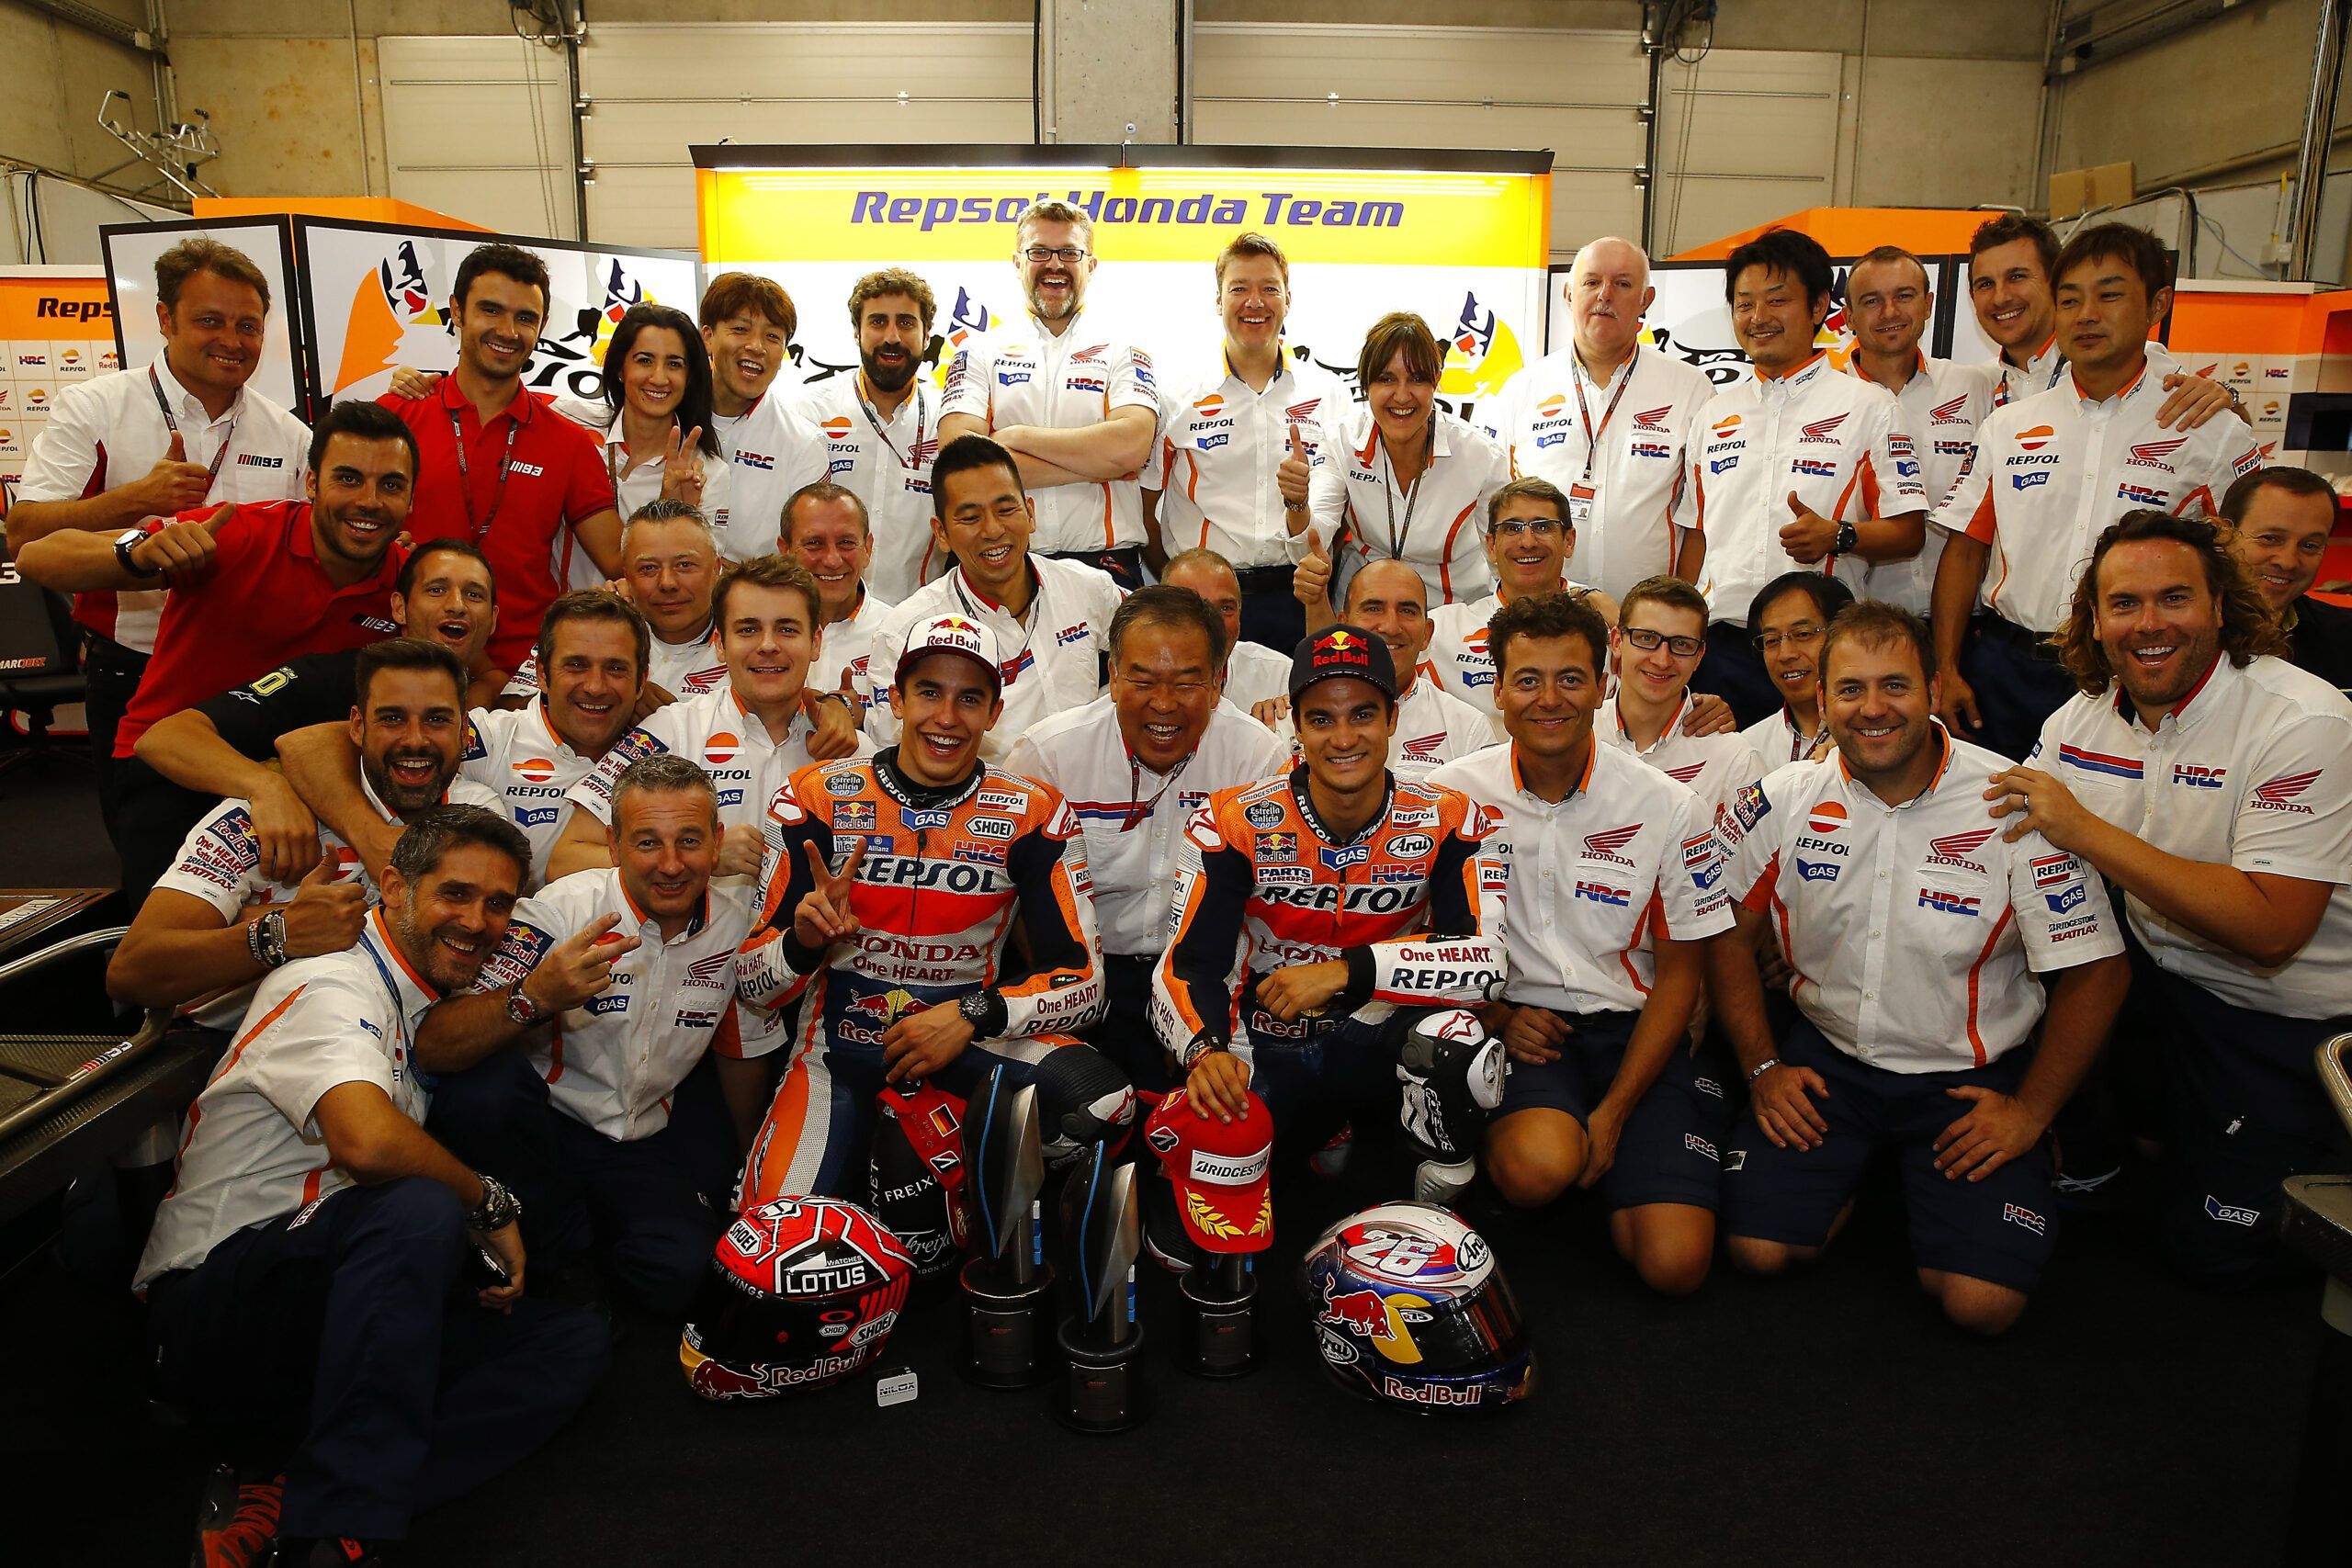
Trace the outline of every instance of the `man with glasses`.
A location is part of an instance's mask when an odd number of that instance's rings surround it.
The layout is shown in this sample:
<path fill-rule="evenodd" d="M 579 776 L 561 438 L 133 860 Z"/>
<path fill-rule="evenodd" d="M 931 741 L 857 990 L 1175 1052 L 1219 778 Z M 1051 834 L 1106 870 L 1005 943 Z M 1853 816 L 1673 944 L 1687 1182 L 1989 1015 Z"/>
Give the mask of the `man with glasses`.
<path fill-rule="evenodd" d="M 1569 500 L 1555 485 L 1539 477 L 1510 480 L 1489 500 L 1486 547 L 1497 585 L 1495 592 L 1477 599 L 1440 605 L 1430 615 L 1432 630 L 1427 661 L 1437 683 L 1448 693 L 1492 716 L 1496 714 L 1495 667 L 1488 654 L 1487 626 L 1497 610 L 1517 598 L 1566 592 L 1584 599 L 1611 625 L 1617 609 L 1609 596 L 1566 578 L 1566 568 L 1577 547 Z"/>
<path fill-rule="evenodd" d="M 1690 704 L 1689 684 L 1706 653 L 1706 602 L 1690 584 L 1661 574 L 1636 583 L 1625 599 L 1611 639 L 1615 685 L 1595 719 L 1595 732 L 1602 743 L 1627 751 L 1693 790 L 1713 818 L 1721 817 L 1742 787 L 1755 784 L 1765 772 L 1759 758 L 1744 735 L 1734 731 L 1692 737 L 1680 723 Z"/>
<path fill-rule="evenodd" d="M 1752 603 L 1748 621 L 1750 638 L 1782 700 L 1783 708 L 1740 731 L 1768 768 L 1824 757 L 1830 744 L 1821 705 L 1818 659 L 1827 626 L 1855 597 L 1844 581 L 1802 569 L 1783 574 L 1761 589 Z"/>
<path fill-rule="evenodd" d="M 1079 560 L 1110 573 L 1125 588 L 1141 586 L 1147 537 L 1137 475 L 1149 456 L 1159 413 L 1153 367 L 1147 354 L 1083 322 L 1083 299 L 1098 259 L 1091 254 L 1091 221 L 1082 210 L 1064 201 L 1035 202 L 1021 216 L 1015 258 L 1035 333 L 1002 333 L 959 352 L 947 372 L 939 435 L 943 445 L 967 434 L 989 436 L 1018 461 L 1021 487 L 1035 498 L 1036 549 L 1048 557 Z"/>

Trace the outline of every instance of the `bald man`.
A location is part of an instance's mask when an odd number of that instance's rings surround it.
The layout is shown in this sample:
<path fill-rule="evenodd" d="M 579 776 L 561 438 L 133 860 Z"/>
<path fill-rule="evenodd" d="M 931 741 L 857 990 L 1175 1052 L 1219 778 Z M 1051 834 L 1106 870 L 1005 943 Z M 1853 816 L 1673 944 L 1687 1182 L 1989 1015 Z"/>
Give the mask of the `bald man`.
<path fill-rule="evenodd" d="M 1573 347 L 1533 362 L 1511 380 L 1494 402 L 1490 431 L 1509 447 L 1513 475 L 1545 479 L 1567 496 L 1577 543 L 1577 576 L 1619 601 L 1642 579 L 1672 571 L 1677 553 L 1675 513 L 1686 468 L 1685 439 L 1714 389 L 1704 373 L 1645 342 L 1641 319 L 1654 299 L 1647 259 L 1639 247 L 1621 238 L 1589 242 L 1576 256 L 1566 287 Z"/>

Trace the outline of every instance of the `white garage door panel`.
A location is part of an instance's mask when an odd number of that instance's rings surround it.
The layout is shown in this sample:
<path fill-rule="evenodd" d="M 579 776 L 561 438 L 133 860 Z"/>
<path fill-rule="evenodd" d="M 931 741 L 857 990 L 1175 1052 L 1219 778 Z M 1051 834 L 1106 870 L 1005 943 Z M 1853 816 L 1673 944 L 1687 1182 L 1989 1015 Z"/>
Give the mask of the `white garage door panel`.
<path fill-rule="evenodd" d="M 390 195 L 478 223 L 549 237 L 573 237 L 575 230 L 570 88 L 561 56 L 515 39 L 386 37 L 378 41 Z"/>
<path fill-rule="evenodd" d="M 794 96 L 810 92 L 846 96 L 869 91 L 889 94 L 926 86 L 984 96 L 1015 92 L 1026 103 L 1030 90 L 1032 28 L 1005 23 L 776 23 L 752 25 L 595 24 L 593 16 L 581 65 L 583 90 L 594 96 L 665 94 L 680 100 Z"/>
<path fill-rule="evenodd" d="M 1654 251 L 1666 255 L 1803 208 L 1831 203 L 1837 155 L 1842 58 L 1836 53 L 1715 50 L 1694 67 L 1670 60 L 1663 74 L 1660 116 L 1660 176 L 1653 229 Z"/>
<path fill-rule="evenodd" d="M 1642 133 L 1628 111 L 1559 111 L 1520 107 L 1372 103 L 1204 102 L 1195 97 L 1195 142 L 1286 146 L 1395 146 L 1476 149 L 1554 149 L 1558 164 L 1608 164 L 1628 172 L 1640 162 Z"/>

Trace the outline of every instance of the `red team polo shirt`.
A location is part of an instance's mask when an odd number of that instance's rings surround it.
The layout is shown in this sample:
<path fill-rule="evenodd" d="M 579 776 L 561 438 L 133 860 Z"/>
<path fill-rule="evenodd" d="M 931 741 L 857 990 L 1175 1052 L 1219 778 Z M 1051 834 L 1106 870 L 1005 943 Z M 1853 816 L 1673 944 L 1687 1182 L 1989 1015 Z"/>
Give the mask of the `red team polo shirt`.
<path fill-rule="evenodd" d="M 500 618 L 487 649 L 492 664 L 511 673 L 518 669 L 536 639 L 545 611 L 560 590 L 553 570 L 554 543 L 560 531 L 616 505 L 597 435 L 556 413 L 526 389 L 485 426 L 451 376 L 444 376 L 430 395 L 412 400 L 387 395 L 378 400 L 407 423 L 418 441 L 421 459 L 407 529 L 415 543 L 447 537 L 469 539 L 481 546 L 493 570 Z M 461 481 L 458 442 L 464 441 L 466 481 Z M 511 426 L 511 465 L 501 494 L 501 471 L 508 464 Z"/>
<path fill-rule="evenodd" d="M 406 555 L 394 546 L 373 575 L 338 590 L 317 566 L 309 502 L 273 501 L 241 504 L 218 536 L 214 567 L 204 579 L 171 589 L 161 615 L 154 653 L 117 730 L 115 757 L 130 758 L 136 740 L 152 723 L 254 680 L 300 655 L 350 649 L 399 633 L 389 602 Z M 171 521 L 202 521 L 214 508 L 203 507 L 144 525 L 151 535 Z"/>

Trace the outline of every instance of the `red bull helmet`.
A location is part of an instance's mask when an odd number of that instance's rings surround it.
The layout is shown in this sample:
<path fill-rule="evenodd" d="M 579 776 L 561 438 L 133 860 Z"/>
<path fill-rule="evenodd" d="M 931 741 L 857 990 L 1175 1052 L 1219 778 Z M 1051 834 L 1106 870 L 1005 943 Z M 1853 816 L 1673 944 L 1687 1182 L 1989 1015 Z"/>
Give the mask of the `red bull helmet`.
<path fill-rule="evenodd" d="M 831 1383 L 872 1363 L 880 1353 L 905 1303 L 915 1264 L 899 1240 L 863 1208 L 836 1199 L 786 1197 L 746 1210 L 723 1235 L 682 1339 L 680 1357 L 690 1388 L 710 1401 L 760 1398 Z"/>
<path fill-rule="evenodd" d="M 1334 1224 L 1306 1253 L 1302 1266 L 1303 1291 L 1314 1317 L 1318 1348 L 1328 1369 L 1351 1393 L 1423 1412 L 1494 1409 L 1530 1396 L 1536 1384 L 1536 1363 L 1532 1342 L 1501 1269 L 1483 1237 L 1452 1212 L 1433 1204 L 1400 1201 L 1374 1206 Z"/>

